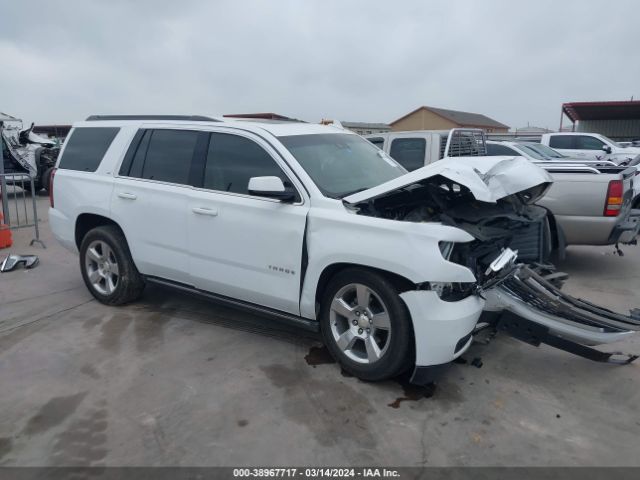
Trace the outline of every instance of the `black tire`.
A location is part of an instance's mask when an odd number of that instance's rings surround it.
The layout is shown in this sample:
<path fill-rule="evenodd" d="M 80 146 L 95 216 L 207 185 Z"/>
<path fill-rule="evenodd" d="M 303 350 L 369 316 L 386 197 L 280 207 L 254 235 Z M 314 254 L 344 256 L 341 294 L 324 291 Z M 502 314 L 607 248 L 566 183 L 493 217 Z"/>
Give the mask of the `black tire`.
<path fill-rule="evenodd" d="M 43 189 L 48 193 L 49 193 L 50 185 L 51 172 L 53 171 L 53 167 L 48 167 L 44 172 L 41 179 L 41 184 Z"/>
<path fill-rule="evenodd" d="M 379 381 L 395 377 L 408 369 L 413 361 L 414 353 L 413 331 L 409 312 L 393 284 L 381 274 L 369 270 L 358 268 L 350 268 L 340 272 L 331 279 L 322 295 L 320 321 L 321 330 L 325 345 L 336 360 L 346 371 L 360 379 L 368 381 Z M 332 315 L 331 311 L 332 303 L 338 294 L 352 284 L 364 285 L 376 296 L 381 300 L 388 314 L 390 328 L 389 331 L 388 344 L 378 360 L 368 363 L 359 363 L 348 356 L 339 346 L 332 330 Z M 339 334 L 337 323 L 344 325 L 345 317 L 334 315 L 335 336 Z M 352 323 L 353 319 L 346 322 Z M 363 351 L 364 356 L 368 355 Z"/>
<path fill-rule="evenodd" d="M 102 303 L 108 305 L 122 305 L 134 301 L 140 297 L 145 287 L 144 279 L 135 266 L 125 237 L 119 227 L 108 225 L 94 228 L 88 232 L 82 240 L 80 248 L 80 267 L 85 284 L 93 296 Z M 110 248 L 118 268 L 117 282 L 115 284 L 115 288 L 109 295 L 99 291 L 89 278 L 89 273 L 86 264 L 89 247 L 96 242 L 102 242 Z"/>

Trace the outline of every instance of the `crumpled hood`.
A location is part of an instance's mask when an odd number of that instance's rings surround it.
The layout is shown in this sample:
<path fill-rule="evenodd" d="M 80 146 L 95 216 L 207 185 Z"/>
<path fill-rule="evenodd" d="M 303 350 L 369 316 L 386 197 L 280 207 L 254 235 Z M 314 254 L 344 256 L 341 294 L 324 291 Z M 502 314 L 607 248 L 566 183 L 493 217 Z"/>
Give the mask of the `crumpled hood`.
<path fill-rule="evenodd" d="M 553 181 L 550 175 L 544 170 L 521 157 L 490 156 L 492 157 L 466 157 L 446 158 L 369 189 L 345 197 L 343 201 L 350 204 L 355 204 L 379 197 L 407 186 L 435 176 L 440 175 L 468 188 L 478 201 L 493 203 L 500 199 L 517 193 L 521 193 L 544 184 L 550 185 Z M 531 202 L 542 196 L 547 189 L 539 189 L 539 194 Z"/>

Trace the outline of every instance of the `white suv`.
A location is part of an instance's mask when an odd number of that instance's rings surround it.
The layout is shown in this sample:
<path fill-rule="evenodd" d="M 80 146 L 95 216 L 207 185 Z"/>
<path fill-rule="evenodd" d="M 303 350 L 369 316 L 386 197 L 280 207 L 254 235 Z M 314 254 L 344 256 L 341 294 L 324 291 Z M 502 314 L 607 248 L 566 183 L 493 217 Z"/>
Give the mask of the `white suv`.
<path fill-rule="evenodd" d="M 512 232 L 544 217 L 544 212 L 530 203 L 544 193 L 549 181 L 547 174 L 522 158 L 455 159 L 454 163 L 444 160 L 410 173 L 362 137 L 337 128 L 303 123 L 258 123 L 195 117 L 156 116 L 134 117 L 93 117 L 75 124 L 62 150 L 52 182 L 50 222 L 54 235 L 64 246 L 79 252 L 82 277 L 95 298 L 108 305 L 121 305 L 140 297 L 146 282 L 159 282 L 321 332 L 328 348 L 345 369 L 362 379 L 380 381 L 415 366 L 412 379 L 420 384 L 467 349 L 489 293 L 515 279 L 514 253 L 507 248 Z M 523 299 L 511 294 L 493 300 L 493 309 L 507 309 L 532 318 L 540 312 L 522 313 Z M 546 320 L 581 341 L 585 331 L 591 341 L 594 328 L 569 326 L 565 320 L 546 315 Z M 610 337 L 599 336 L 600 343 L 619 339 L 631 332 L 621 328 Z"/>

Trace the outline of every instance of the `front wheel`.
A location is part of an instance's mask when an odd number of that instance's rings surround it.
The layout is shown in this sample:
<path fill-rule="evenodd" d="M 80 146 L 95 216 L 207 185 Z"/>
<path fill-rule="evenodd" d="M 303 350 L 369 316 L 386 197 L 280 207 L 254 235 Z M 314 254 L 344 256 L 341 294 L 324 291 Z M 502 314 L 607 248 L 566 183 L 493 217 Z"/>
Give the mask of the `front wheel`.
<path fill-rule="evenodd" d="M 346 371 L 361 379 L 371 381 L 383 380 L 396 376 L 408 368 L 412 359 L 413 337 L 409 311 L 394 287 L 383 275 L 363 269 L 348 269 L 337 274 L 329 283 L 322 300 L 320 324 L 324 341 L 330 352 Z"/>

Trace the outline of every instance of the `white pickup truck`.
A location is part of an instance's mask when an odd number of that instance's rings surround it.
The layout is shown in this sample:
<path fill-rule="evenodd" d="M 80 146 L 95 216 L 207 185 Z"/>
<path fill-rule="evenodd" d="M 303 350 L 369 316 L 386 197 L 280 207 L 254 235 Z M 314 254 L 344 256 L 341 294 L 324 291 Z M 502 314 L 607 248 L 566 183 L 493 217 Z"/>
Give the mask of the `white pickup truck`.
<path fill-rule="evenodd" d="M 605 136 L 595 133 L 571 132 L 558 132 L 543 134 L 541 138 L 540 143 L 548 146 L 567 156 L 588 160 L 609 160 L 619 165 L 630 165 L 640 163 L 640 147 L 627 146 L 623 146 Z"/>
<path fill-rule="evenodd" d="M 411 131 L 369 135 L 365 137 L 392 157 L 407 169 L 411 171 L 446 157 L 500 155 L 505 157 L 520 156 L 527 158 L 548 171 L 555 182 L 537 203 L 548 211 L 548 230 L 543 225 L 543 231 L 532 230 L 513 239 L 512 248 L 519 250 L 519 258 L 529 261 L 543 261 L 547 258 L 538 258 L 533 254 L 544 250 L 537 247 L 542 242 L 549 240 L 549 248 L 562 256 L 566 245 L 611 245 L 619 243 L 628 243 L 634 240 L 638 231 L 640 217 L 632 209 L 634 194 L 633 183 L 636 169 L 619 166 L 600 166 L 593 164 L 581 168 L 573 162 L 537 162 L 522 149 L 516 149 L 514 142 L 488 142 L 492 148 L 503 148 L 502 152 L 489 149 L 482 131 L 470 129 L 453 129 L 451 136 L 449 131 Z"/>

